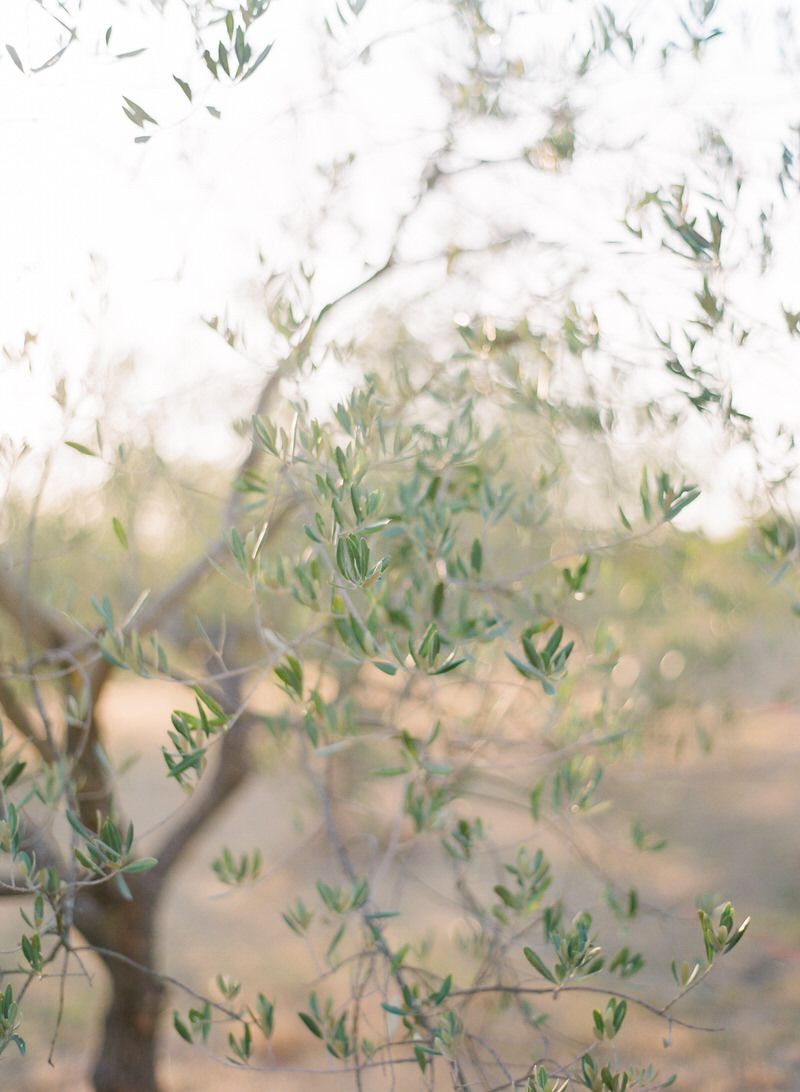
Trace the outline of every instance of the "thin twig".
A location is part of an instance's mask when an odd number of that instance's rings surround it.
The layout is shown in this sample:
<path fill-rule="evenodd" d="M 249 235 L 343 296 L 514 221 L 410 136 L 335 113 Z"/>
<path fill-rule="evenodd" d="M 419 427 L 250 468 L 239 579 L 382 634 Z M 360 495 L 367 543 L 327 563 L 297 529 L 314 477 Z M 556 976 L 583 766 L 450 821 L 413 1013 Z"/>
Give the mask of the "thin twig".
<path fill-rule="evenodd" d="M 517 996 L 533 995 L 540 996 L 577 992 L 597 994 L 603 996 L 620 998 L 674 1024 L 692 1030 L 711 1033 L 725 1031 L 723 1027 L 713 1027 L 691 1023 L 667 1014 L 665 1006 L 661 1008 L 633 995 L 621 992 L 612 988 L 608 988 L 568 984 L 557 987 L 532 987 L 498 985 L 480 986 L 450 992 L 449 997 L 469 997 L 479 994 L 505 994 Z"/>

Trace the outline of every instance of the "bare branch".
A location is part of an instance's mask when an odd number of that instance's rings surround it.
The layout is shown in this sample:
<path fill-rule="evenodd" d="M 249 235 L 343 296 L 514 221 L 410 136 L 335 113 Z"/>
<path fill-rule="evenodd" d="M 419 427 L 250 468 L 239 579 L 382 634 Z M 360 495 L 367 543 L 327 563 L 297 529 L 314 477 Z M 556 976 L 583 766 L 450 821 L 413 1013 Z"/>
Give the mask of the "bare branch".
<path fill-rule="evenodd" d="M 0 609 L 4 610 L 17 624 L 21 634 L 28 634 L 41 645 L 50 649 L 62 647 L 70 641 L 73 635 L 60 615 L 36 602 L 33 596 L 22 589 L 5 566 L 0 569 Z"/>
<path fill-rule="evenodd" d="M 337 826 L 330 794 L 326 786 L 314 770 L 307 752 L 304 750 L 303 766 L 318 798 L 322 812 L 325 829 L 343 872 L 350 882 L 354 884 L 358 877 L 354 864 Z M 372 899 L 368 899 L 359 909 L 359 914 L 377 949 L 390 968 L 390 974 L 404 995 L 407 989 L 403 967 L 394 965 L 394 957 L 376 917 L 376 908 Z M 462 1066 L 457 1057 L 449 1059 L 454 1089 L 465 1089 L 469 1087 Z M 433 1037 L 433 1029 L 426 1013 L 416 1009 L 414 1014 L 419 1024 Z"/>
<path fill-rule="evenodd" d="M 455 998 L 459 997 L 470 998 L 479 994 L 503 994 L 517 996 L 556 996 L 560 993 L 573 992 L 589 993 L 618 998 L 635 1005 L 672 1024 L 693 1030 L 712 1033 L 723 1031 L 723 1028 L 694 1024 L 675 1017 L 667 1012 L 669 1005 L 661 1008 L 633 995 L 621 992 L 613 987 L 586 986 L 577 984 L 564 985 L 557 987 L 533 987 L 499 985 L 481 986 L 451 991 L 448 997 Z"/>
<path fill-rule="evenodd" d="M 47 739 L 40 735 L 23 703 L 18 699 L 13 688 L 4 680 L 0 678 L 0 706 L 15 729 L 29 742 L 33 745 L 44 760 L 50 763 L 55 758 Z"/>
<path fill-rule="evenodd" d="M 109 959 L 123 964 L 146 975 L 171 985 L 199 1001 L 207 1003 L 214 1009 L 228 1018 L 237 1022 L 242 1022 L 242 1015 L 224 1006 L 205 995 L 199 993 L 176 978 L 146 965 L 133 959 L 121 952 L 98 945 L 88 944 L 88 945 L 69 947 L 69 952 L 74 954 L 88 952 L 94 952 L 105 960 Z"/>
<path fill-rule="evenodd" d="M 220 533 L 205 549 L 202 554 L 184 568 L 160 595 L 146 604 L 136 621 L 136 629 L 141 637 L 157 628 L 175 607 L 184 601 L 207 576 L 213 562 L 222 556 L 226 548 L 225 532 L 235 518 L 240 496 L 235 486 L 245 473 L 255 465 L 262 452 L 254 436 L 249 448 L 234 474 L 223 511 Z M 275 369 L 260 391 L 254 410 L 256 415 L 265 412 L 277 390 L 284 373 L 284 362 Z M 111 672 L 112 664 L 100 659 L 91 671 L 92 700 L 95 704 Z M 287 518 L 294 506 L 291 500 L 274 513 L 270 521 L 270 530 L 277 530 Z M 85 643 L 78 653 L 85 653 L 90 646 Z"/>

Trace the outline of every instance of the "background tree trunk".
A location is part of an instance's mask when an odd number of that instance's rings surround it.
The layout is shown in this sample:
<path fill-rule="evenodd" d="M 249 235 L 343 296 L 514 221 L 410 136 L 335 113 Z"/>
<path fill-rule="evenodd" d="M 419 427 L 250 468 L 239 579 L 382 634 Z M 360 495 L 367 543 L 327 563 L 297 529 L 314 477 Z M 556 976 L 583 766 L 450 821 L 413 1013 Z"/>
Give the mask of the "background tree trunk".
<path fill-rule="evenodd" d="M 75 924 L 90 944 L 96 947 L 110 976 L 111 996 L 106 1012 L 102 1035 L 93 1072 L 93 1082 L 96 1092 L 158 1092 L 156 1069 L 157 1030 L 165 999 L 165 985 L 153 974 L 146 973 L 141 967 L 154 968 L 156 912 L 160 885 L 139 885 L 134 891 L 134 901 L 128 902 L 107 888 L 102 898 L 81 899 L 76 907 Z"/>

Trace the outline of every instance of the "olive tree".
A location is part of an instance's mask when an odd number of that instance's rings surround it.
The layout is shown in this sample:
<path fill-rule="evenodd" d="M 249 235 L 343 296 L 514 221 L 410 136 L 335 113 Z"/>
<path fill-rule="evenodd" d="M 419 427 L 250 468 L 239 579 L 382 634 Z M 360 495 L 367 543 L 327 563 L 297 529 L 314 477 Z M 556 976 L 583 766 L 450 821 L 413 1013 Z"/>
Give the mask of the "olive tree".
<path fill-rule="evenodd" d="M 774 329 L 742 317 L 735 276 L 772 258 L 769 207 L 746 190 L 734 150 L 710 122 L 650 186 L 616 174 L 589 123 L 604 71 L 635 88 L 638 71 L 702 64 L 721 36 L 713 0 L 666 19 L 660 9 L 575 5 L 559 30 L 550 19 L 559 5 L 430 4 L 430 19 L 358 41 L 365 82 L 385 35 L 437 46 L 441 125 L 421 146 L 416 182 L 391 227 L 382 257 L 332 293 L 319 284 L 314 240 L 293 269 L 262 268 L 272 349 L 255 403 L 239 425 L 240 459 L 224 489 L 214 472 L 215 528 L 200 542 L 209 507 L 187 521 L 195 557 L 150 556 L 137 544 L 136 509 L 148 493 L 148 453 L 97 434 L 73 436 L 48 455 L 106 462 L 103 510 L 91 533 L 118 543 L 118 565 L 91 566 L 82 534 L 73 554 L 84 599 L 72 606 L 36 542 L 48 515 L 39 493 L 12 490 L 0 588 L 0 606 L 9 625 L 0 672 L 3 894 L 22 902 L 18 951 L 1 968 L 0 1048 L 21 1050 L 39 979 L 80 971 L 87 951 L 102 958 L 112 989 L 93 1078 L 99 1092 L 156 1089 L 159 1035 L 174 1034 L 246 1070 L 275 1072 L 268 1045 L 278 1021 L 298 1021 L 321 1054 L 313 1072 L 351 1088 L 386 1087 L 389 1072 L 413 1072 L 418 1087 L 624 1090 L 666 1087 L 673 1077 L 625 1050 L 625 1022 L 637 1008 L 669 1028 L 685 1023 L 679 1003 L 739 944 L 747 925 L 728 902 L 699 910 L 696 952 L 640 950 L 634 938 L 643 909 L 635 881 L 586 863 L 596 894 L 577 904 L 542 846 L 549 832 L 592 820 L 604 769 L 642 742 L 642 705 L 609 685 L 621 652 L 604 628 L 584 620 L 605 554 L 640 538 L 668 544 L 673 522 L 701 493 L 678 446 L 705 428 L 761 451 L 748 413 L 739 408 L 725 361 Z M 320 973 L 299 1013 L 284 1010 L 269 981 L 244 985 L 218 973 L 214 994 L 161 973 L 158 918 L 175 870 L 252 775 L 266 746 L 305 784 L 330 848 L 331 864 L 286 906 L 269 906 L 316 953 Z M 187 794 L 170 825 L 141 841 L 123 812 L 100 696 L 120 672 L 184 683 L 187 699 L 163 728 L 163 774 Z M 236 8 L 189 6 L 209 93 L 268 73 L 271 43 L 258 37 L 271 5 L 253 2 Z M 454 939 L 423 945 L 407 900 L 394 898 L 391 879 L 416 844 L 430 855 L 461 927 Z M 223 886 L 256 881 L 270 861 L 266 831 L 259 847 L 223 846 L 211 866 Z M 608 244 L 604 221 L 576 252 L 573 224 L 593 182 L 613 195 L 620 237 Z M 54 50 L 41 60 L 6 47 L 17 69 L 51 67 L 80 39 L 78 13 L 58 4 Z M 352 2 L 327 14 L 324 51 L 343 65 L 365 4 Z M 588 1000 L 580 1050 L 549 1035 L 558 1018 L 546 1005 L 567 995 Z M 358 377 L 324 413 L 310 405 L 309 393 L 331 359 Z M 168 139 L 142 95 L 131 90 L 122 107 L 139 143 Z M 358 155 L 328 171 L 332 195 L 319 225 L 358 206 L 345 184 Z M 666 969 L 657 1003 L 635 985 L 645 961 Z M 246 336 L 221 314 L 206 321 L 234 350 L 246 352 Z M 509 809 L 528 828 L 511 852 L 496 832 Z M 523 215 L 525 201 L 550 200 L 547 237 Z M 267 683 L 282 695 L 280 708 L 265 713 L 253 696 Z M 200 91 L 181 74 L 166 74 L 190 105 Z M 775 177 L 785 191 L 795 183 L 788 147 Z M 772 524 L 775 550 L 790 555 L 786 520 Z M 660 844 L 634 823 L 633 842 L 645 852 Z M 648 453 L 634 462 L 619 455 L 621 439 Z M 144 561 L 158 582 L 150 591 L 138 576 Z M 128 488 L 128 516 L 114 506 Z M 788 337 L 798 328 L 788 305 Z"/>

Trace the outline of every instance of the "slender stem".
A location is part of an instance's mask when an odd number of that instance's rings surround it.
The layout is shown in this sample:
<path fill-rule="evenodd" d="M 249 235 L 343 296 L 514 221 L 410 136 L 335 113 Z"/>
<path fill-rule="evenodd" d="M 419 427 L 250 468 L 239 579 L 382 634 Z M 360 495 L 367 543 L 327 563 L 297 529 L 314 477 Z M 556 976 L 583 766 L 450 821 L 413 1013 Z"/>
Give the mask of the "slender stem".
<path fill-rule="evenodd" d="M 345 875 L 351 883 L 356 884 L 358 876 L 349 853 L 340 835 L 333 811 L 330 795 L 323 782 L 314 771 L 307 753 L 307 748 L 303 740 L 304 757 L 303 762 L 305 771 L 314 788 L 322 809 L 325 828 L 329 839 Z M 369 898 L 360 909 L 359 913 L 366 929 L 378 950 L 389 965 L 391 975 L 404 995 L 409 992 L 402 967 L 393 967 L 393 956 L 375 916 L 378 911 L 373 901 Z M 468 1089 L 467 1077 L 458 1059 L 454 1058 L 450 1060 L 454 1089 Z M 420 1025 L 433 1039 L 433 1029 L 428 1018 L 416 1005 L 413 1014 Z"/>
<path fill-rule="evenodd" d="M 516 996 L 539 996 L 578 992 L 620 998 L 676 1025 L 693 1030 L 707 1032 L 721 1032 L 725 1028 L 694 1024 L 667 1014 L 669 1006 L 659 1007 L 633 995 L 610 988 L 576 985 L 563 985 L 557 988 L 549 987 L 526 987 L 497 984 L 488 986 L 479 986 L 450 992 L 449 997 L 470 997 L 480 994 L 504 994 Z"/>

